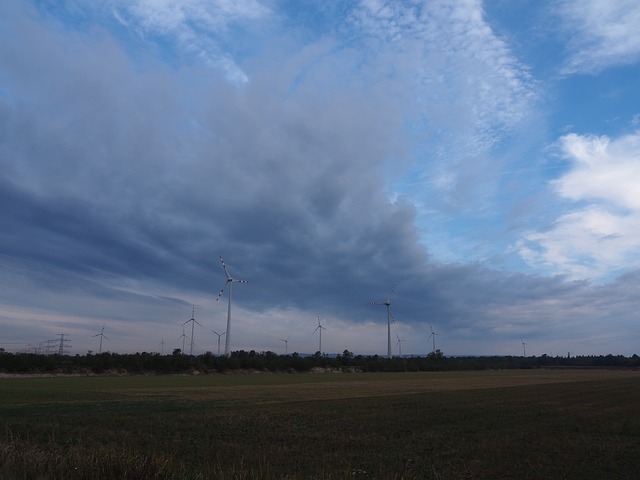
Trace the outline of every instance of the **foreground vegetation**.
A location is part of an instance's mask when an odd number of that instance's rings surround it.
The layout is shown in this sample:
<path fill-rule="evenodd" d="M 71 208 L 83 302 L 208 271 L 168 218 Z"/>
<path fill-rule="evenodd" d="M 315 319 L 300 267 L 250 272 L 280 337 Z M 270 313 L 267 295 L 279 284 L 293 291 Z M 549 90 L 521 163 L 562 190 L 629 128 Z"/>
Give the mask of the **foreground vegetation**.
<path fill-rule="evenodd" d="M 3 426 L 0 448 L 0 477 L 4 479 L 378 479 L 492 479 L 499 478 L 540 479 L 612 479 L 635 478 L 640 467 L 637 449 L 640 442 L 640 373 L 632 371 L 580 370 L 520 370 L 505 371 L 319 375 L 235 375 L 20 378 L 0 379 L 0 420 Z"/>

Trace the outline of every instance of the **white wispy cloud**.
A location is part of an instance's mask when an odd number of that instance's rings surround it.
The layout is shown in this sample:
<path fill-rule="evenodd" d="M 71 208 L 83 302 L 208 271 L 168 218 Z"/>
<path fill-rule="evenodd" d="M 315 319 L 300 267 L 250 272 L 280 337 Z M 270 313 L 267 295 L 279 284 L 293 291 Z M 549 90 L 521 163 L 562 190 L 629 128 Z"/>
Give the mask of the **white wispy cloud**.
<path fill-rule="evenodd" d="M 405 55 L 410 52 L 413 68 L 411 73 L 419 86 L 415 100 L 425 108 L 429 116 L 437 117 L 439 103 L 446 103 L 451 108 L 451 101 L 455 100 L 454 105 L 464 105 L 465 113 L 476 127 L 476 141 L 492 145 L 496 134 L 517 124 L 529 111 L 530 104 L 535 95 L 532 80 L 526 68 L 514 57 L 505 41 L 495 34 L 485 20 L 481 0 L 468 0 L 453 2 L 443 0 L 402 2 L 375 0 L 362 0 L 361 8 L 355 15 L 355 22 L 370 35 L 387 42 Z"/>
<path fill-rule="evenodd" d="M 581 73 L 595 73 L 610 66 L 627 65 L 637 62 L 640 58 L 640 3 L 635 0 L 583 0 L 579 1 L 571 0 L 562 2 L 559 12 L 567 30 L 571 33 L 571 40 L 569 44 L 569 58 L 563 70 L 564 74 Z"/>
<path fill-rule="evenodd" d="M 575 210 L 560 216 L 547 231 L 531 232 L 518 245 L 519 252 L 529 264 L 562 273 L 572 278 L 590 278 L 604 280 L 624 270 L 640 267 L 640 193 L 637 186 L 640 182 L 640 133 L 615 138 L 588 136 L 572 134 L 561 137 L 559 144 L 562 154 L 572 162 L 572 168 L 567 174 L 551 183 L 559 197 L 575 202 Z"/>
<path fill-rule="evenodd" d="M 246 24 L 263 20 L 270 15 L 270 10 L 256 0 L 183 0 L 179 1 L 167 0 L 113 0 L 113 15 L 120 23 L 142 35 L 158 35 L 173 43 L 180 49 L 202 59 L 206 62 L 225 71 L 227 78 L 234 83 L 245 83 L 248 78 L 236 61 L 220 44 L 220 39 L 225 37 L 231 27 L 236 24 Z"/>

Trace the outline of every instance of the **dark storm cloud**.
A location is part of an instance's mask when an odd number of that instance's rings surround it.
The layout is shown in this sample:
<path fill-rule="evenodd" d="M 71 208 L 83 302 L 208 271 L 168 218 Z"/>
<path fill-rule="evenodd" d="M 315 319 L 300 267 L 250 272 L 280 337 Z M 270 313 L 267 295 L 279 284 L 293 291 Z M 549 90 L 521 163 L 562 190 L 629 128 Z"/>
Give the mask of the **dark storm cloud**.
<path fill-rule="evenodd" d="M 197 79 L 167 80 L 165 72 L 152 69 L 134 74 L 136 67 L 120 55 L 112 40 L 66 39 L 22 18 L 22 22 L 31 35 L 2 53 L 8 84 L 2 115 L 5 176 L 4 200 L 9 205 L 12 236 L 3 247 L 5 256 L 43 268 L 53 268 L 88 275 L 121 276 L 138 279 L 155 276 L 158 283 L 208 286 L 221 253 L 228 255 L 236 268 L 258 284 L 273 286 L 251 300 L 256 308 L 282 304 L 323 305 L 324 290 L 336 294 L 383 273 L 386 269 L 412 263 L 425 261 L 423 250 L 416 245 L 412 206 L 402 202 L 391 203 L 382 193 L 379 175 L 386 158 L 397 148 L 394 136 L 399 120 L 384 97 L 372 103 L 372 92 L 354 93 L 335 84 L 327 90 L 327 68 L 306 85 L 291 76 L 274 80 L 268 71 L 241 91 L 208 72 L 192 72 Z M 180 81 L 196 83 L 199 95 L 180 93 Z M 18 59 L 31 57 L 27 72 Z M 47 45 L 46 56 L 36 45 Z M 288 95 L 285 109 L 280 100 Z"/>

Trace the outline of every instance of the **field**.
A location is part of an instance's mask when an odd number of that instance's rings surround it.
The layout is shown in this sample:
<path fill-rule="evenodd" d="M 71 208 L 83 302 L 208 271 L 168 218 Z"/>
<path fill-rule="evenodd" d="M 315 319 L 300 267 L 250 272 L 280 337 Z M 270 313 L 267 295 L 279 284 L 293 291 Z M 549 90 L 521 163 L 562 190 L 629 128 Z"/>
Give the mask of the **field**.
<path fill-rule="evenodd" d="M 267 374 L 236 375 L 102 377 L 0 378 L 0 419 L 3 427 L 0 442 L 0 478 L 7 479 L 506 479 L 637 479 L 640 466 L 640 372 L 600 370 L 518 370 L 508 371 L 365 374 Z"/>

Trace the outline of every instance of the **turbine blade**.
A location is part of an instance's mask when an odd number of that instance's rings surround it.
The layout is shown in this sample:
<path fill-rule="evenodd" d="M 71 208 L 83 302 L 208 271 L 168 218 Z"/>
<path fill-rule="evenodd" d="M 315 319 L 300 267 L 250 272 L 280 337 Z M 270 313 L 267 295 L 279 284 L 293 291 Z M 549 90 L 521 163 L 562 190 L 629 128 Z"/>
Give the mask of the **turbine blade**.
<path fill-rule="evenodd" d="M 221 297 L 224 292 L 225 289 L 229 282 L 229 280 L 227 280 L 219 292 L 218 296 L 216 297 L 216 301 L 218 301 L 220 297 Z"/>
<path fill-rule="evenodd" d="M 389 303 L 391 302 L 391 298 L 394 292 L 396 286 L 394 283 L 393 285 L 390 292 L 387 302 Z"/>
<path fill-rule="evenodd" d="M 230 279 L 232 278 L 228 271 L 223 259 L 221 255 L 220 258 L 220 259 L 225 273 L 228 279 Z"/>

